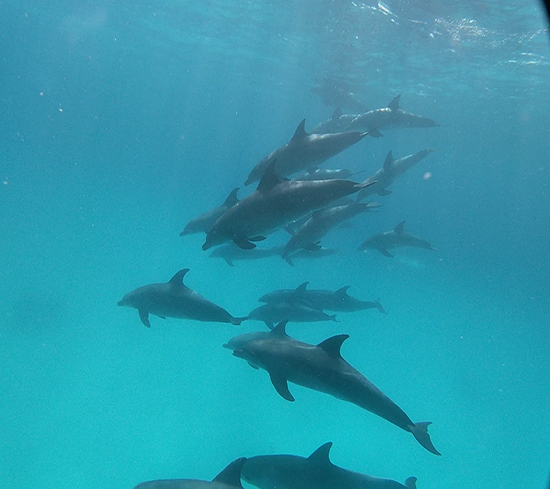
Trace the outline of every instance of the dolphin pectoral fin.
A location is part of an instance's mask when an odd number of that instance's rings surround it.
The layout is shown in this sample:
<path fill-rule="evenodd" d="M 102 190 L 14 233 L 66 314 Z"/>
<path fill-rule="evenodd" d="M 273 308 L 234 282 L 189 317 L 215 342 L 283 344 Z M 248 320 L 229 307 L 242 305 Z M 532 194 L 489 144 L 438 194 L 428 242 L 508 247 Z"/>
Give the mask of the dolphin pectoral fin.
<path fill-rule="evenodd" d="M 368 131 L 362 134 L 365 136 L 367 136 L 367 135 L 375 138 L 379 138 L 384 136 L 379 130 L 378 128 L 373 128 Z"/>
<path fill-rule="evenodd" d="M 417 478 L 415 477 L 410 477 L 405 480 L 405 485 L 407 489 L 417 489 L 416 484 Z"/>
<path fill-rule="evenodd" d="M 149 328 L 151 327 L 150 322 L 148 316 L 148 311 L 143 310 L 139 310 L 139 316 L 142 322 L 145 326 Z"/>
<path fill-rule="evenodd" d="M 395 256 L 391 254 L 387 249 L 383 248 L 377 248 L 378 251 L 382 254 L 387 257 L 392 257 Z"/>
<path fill-rule="evenodd" d="M 165 320 L 166 318 L 166 316 L 162 316 L 158 315 L 157 317 L 158 317 Z"/>
<path fill-rule="evenodd" d="M 226 262 L 230 267 L 234 267 L 235 266 L 233 261 L 230 259 L 226 257 L 227 258 L 224 258 Z"/>
<path fill-rule="evenodd" d="M 293 267 L 294 267 L 294 263 L 291 258 L 292 257 L 286 256 L 288 257 L 284 257 L 284 258 L 289 265 Z"/>
<path fill-rule="evenodd" d="M 264 236 L 259 235 L 251 238 L 249 238 L 249 241 L 256 242 L 262 241 L 266 239 L 266 237 Z"/>
<path fill-rule="evenodd" d="M 246 237 L 242 236 L 233 236 L 233 241 L 238 247 L 242 249 L 249 250 L 256 248 L 256 245 L 249 241 Z"/>
<path fill-rule="evenodd" d="M 257 370 L 260 368 L 256 365 L 250 362 L 247 363 L 253 368 Z"/>
<path fill-rule="evenodd" d="M 307 250 L 313 252 L 319 251 L 322 247 L 319 240 L 315 242 L 311 242 L 307 243 L 302 247 Z"/>
<path fill-rule="evenodd" d="M 287 400 L 291 402 L 295 402 L 295 399 L 290 392 L 288 388 L 288 384 L 286 379 L 283 375 L 279 375 L 274 373 L 270 373 L 270 378 L 273 385 L 280 396 Z"/>
<path fill-rule="evenodd" d="M 419 422 L 410 427 L 411 432 L 417 441 L 427 450 L 436 455 L 441 455 L 434 446 L 428 433 L 428 427 L 432 422 Z"/>
<path fill-rule="evenodd" d="M 392 192 L 392 191 L 384 189 L 382 189 L 378 191 L 378 194 L 381 196 L 387 196 L 391 194 Z"/>

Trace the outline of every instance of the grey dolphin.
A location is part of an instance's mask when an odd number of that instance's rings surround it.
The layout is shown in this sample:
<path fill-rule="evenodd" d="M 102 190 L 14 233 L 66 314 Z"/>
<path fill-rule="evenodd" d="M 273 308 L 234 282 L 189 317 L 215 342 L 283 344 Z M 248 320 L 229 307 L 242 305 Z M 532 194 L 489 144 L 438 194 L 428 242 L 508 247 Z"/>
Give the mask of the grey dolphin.
<path fill-rule="evenodd" d="M 348 132 L 324 134 L 308 134 L 305 130 L 305 118 L 298 126 L 292 139 L 286 144 L 273 151 L 259 162 L 251 171 L 245 183 L 247 185 L 260 180 L 270 162 L 276 158 L 277 161 L 275 170 L 279 176 L 287 176 L 320 164 L 358 142 L 368 135 L 375 137 L 381 137 L 379 131 L 375 128 L 365 132 Z"/>
<path fill-rule="evenodd" d="M 211 258 L 223 258 L 229 266 L 234 267 L 234 261 L 248 261 L 262 259 L 280 255 L 279 248 L 275 248 L 262 249 L 258 248 L 248 249 L 242 249 L 232 242 L 221 246 L 213 250 L 210 255 Z"/>
<path fill-rule="evenodd" d="M 138 310 L 141 321 L 147 327 L 151 327 L 148 316 L 152 314 L 162 318 L 166 317 L 192 319 L 205 322 L 220 322 L 238 325 L 247 317 L 234 317 L 221 307 L 209 301 L 196 292 L 184 285 L 182 280 L 190 269 L 181 269 L 166 283 L 159 283 L 142 286 L 126 294 L 117 305 L 133 307 Z"/>
<path fill-rule="evenodd" d="M 232 462 L 211 481 L 206 481 L 190 479 L 176 479 L 158 480 L 143 482 L 134 487 L 134 489 L 236 489 L 234 488 L 243 489 L 241 482 L 241 473 L 243 465 L 247 459 L 243 457 Z"/>
<path fill-rule="evenodd" d="M 311 130 L 311 134 L 325 134 L 330 133 L 345 132 L 348 128 L 352 120 L 353 120 L 360 114 L 343 114 L 338 106 L 334 111 L 330 118 L 320 123 Z"/>
<path fill-rule="evenodd" d="M 180 234 L 180 236 L 199 233 L 203 232 L 207 233 L 220 216 L 224 214 L 227 210 L 238 202 L 237 195 L 239 188 L 234 188 L 226 199 L 223 204 L 213 209 L 202 214 L 188 222 L 184 229 Z"/>
<path fill-rule="evenodd" d="M 243 467 L 241 476 L 243 480 L 261 489 L 416 489 L 416 477 L 411 477 L 406 480 L 404 485 L 393 480 L 380 478 L 362 474 L 336 466 L 330 460 L 330 450 L 333 442 L 327 442 L 306 458 L 292 455 L 278 455 L 256 456 L 248 458 Z"/>
<path fill-rule="evenodd" d="M 397 127 L 420 128 L 440 126 L 432 119 L 406 112 L 399 108 L 400 95 L 397 95 L 390 103 L 387 107 L 373 110 L 367 112 L 359 115 L 351 121 L 347 129 L 348 131 L 367 130 L 374 128 L 381 130 Z"/>
<path fill-rule="evenodd" d="M 413 154 L 397 159 L 394 158 L 391 149 L 387 155 L 383 166 L 370 178 L 378 183 L 360 192 L 357 196 L 357 201 L 362 200 L 372 195 L 377 194 L 383 196 L 391 195 L 391 191 L 387 189 L 396 179 L 424 158 L 430 153 L 437 150 L 433 149 L 425 149 Z"/>
<path fill-rule="evenodd" d="M 289 265 L 294 266 L 294 260 L 304 260 L 318 259 L 333 255 L 340 254 L 340 250 L 334 248 L 330 248 L 322 247 L 316 250 L 310 250 L 302 249 L 298 250 L 285 258 L 285 259 Z M 279 246 L 271 248 L 277 251 L 277 254 L 282 256 L 284 250 L 284 246 Z"/>
<path fill-rule="evenodd" d="M 309 282 L 305 282 L 295 289 L 283 289 L 266 294 L 259 299 L 260 302 L 264 302 L 270 304 L 282 302 L 299 302 L 315 309 L 343 312 L 354 312 L 374 308 L 383 314 L 387 314 L 379 300 L 373 301 L 365 301 L 349 296 L 347 292 L 350 286 L 345 286 L 335 291 L 323 290 L 315 290 L 307 289 Z"/>
<path fill-rule="evenodd" d="M 348 220 L 356 216 L 380 205 L 376 203 L 352 203 L 354 204 L 345 205 L 323 209 L 313 212 L 310 218 L 298 228 L 286 245 L 282 255 L 285 259 L 298 249 L 303 248 L 311 250 L 317 250 L 321 248 L 319 242 L 327 233 Z"/>
<path fill-rule="evenodd" d="M 432 443 L 427 430 L 429 422 L 414 423 L 402 409 L 342 358 L 340 351 L 341 345 L 350 336 L 345 334 L 331 337 L 316 345 L 312 345 L 295 340 L 289 341 L 283 324 L 278 325 L 271 333 L 272 337 L 251 341 L 233 351 L 233 355 L 267 371 L 276 390 L 286 400 L 295 401 L 288 388 L 288 381 L 322 392 L 356 405 L 379 416 L 406 431 L 412 433 L 416 440 L 427 450 L 434 454 L 439 455 Z"/>
<path fill-rule="evenodd" d="M 262 321 L 271 329 L 273 329 L 273 325 L 282 321 L 287 320 L 291 322 L 308 322 L 331 321 L 338 322 L 335 315 L 328 315 L 321 310 L 315 309 L 299 302 L 280 302 L 278 303 L 272 303 L 261 306 L 255 309 L 248 314 L 248 319 Z"/>
<path fill-rule="evenodd" d="M 356 172 L 346 169 L 323 169 L 316 167 L 312 167 L 307 169 L 305 173 L 300 174 L 292 179 L 296 181 L 317 180 L 344 179 L 346 179 L 358 174 L 366 172 L 363 170 Z"/>
<path fill-rule="evenodd" d="M 266 239 L 262 235 L 273 231 L 313 211 L 326 206 L 333 201 L 357 192 L 366 186 L 375 182 L 357 183 L 349 180 L 291 181 L 281 179 L 275 172 L 275 161 L 271 161 L 255 192 L 232 207 L 219 218 L 207 234 L 205 242 L 201 248 L 205 250 L 232 240 L 240 247 L 250 249 L 256 246 L 251 242 Z"/>
<path fill-rule="evenodd" d="M 404 231 L 404 225 L 406 221 L 401 221 L 392 231 L 388 231 L 374 236 L 364 241 L 358 249 L 361 251 L 365 251 L 368 249 L 376 249 L 385 256 L 390 257 L 394 257 L 388 250 L 397 247 L 406 247 L 406 246 L 422 248 L 437 251 L 429 242 Z"/>

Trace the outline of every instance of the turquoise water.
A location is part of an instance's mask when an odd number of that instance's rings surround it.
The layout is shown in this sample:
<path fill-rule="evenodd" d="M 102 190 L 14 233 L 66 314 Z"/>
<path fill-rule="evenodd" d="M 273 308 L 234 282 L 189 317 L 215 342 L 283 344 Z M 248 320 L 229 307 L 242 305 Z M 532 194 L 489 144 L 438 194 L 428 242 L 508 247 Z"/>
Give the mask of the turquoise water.
<path fill-rule="evenodd" d="M 543 14 L 536 2 L 362 2 L 309 0 L 254 2 L 0 2 L 0 203 L 2 223 L 0 265 L 0 488 L 131 488 L 143 480 L 183 477 L 210 479 L 236 457 L 276 453 L 307 455 L 326 441 L 333 441 L 332 461 L 348 469 L 401 481 L 415 474 L 420 489 L 544 487 L 550 469 L 549 254 L 550 218 L 549 37 Z M 390 149 L 397 158 L 431 146 L 439 149 L 398 180 L 378 212 L 355 220 L 354 226 L 328 236 L 325 245 L 338 247 L 343 253 L 318 261 L 297 261 L 294 269 L 278 258 L 236 263 L 235 269 L 201 251 L 203 236 L 177 236 L 189 219 L 221 203 L 232 188 L 242 185 L 250 169 L 269 152 L 289 140 L 301 118 L 309 129 L 333 113 L 308 89 L 328 78 L 342 80 L 371 108 L 382 107 L 400 93 L 402 109 L 436 119 L 441 128 L 384 131 L 385 138 L 364 140 L 324 165 L 376 172 Z M 151 317 L 152 329 L 143 328 L 136 311 L 115 305 L 127 291 L 148 283 L 166 281 L 179 269 L 189 267 L 185 283 L 236 316 L 247 315 L 264 293 L 310 281 L 312 288 L 336 289 L 351 284 L 350 295 L 369 301 L 379 297 L 389 315 L 371 311 L 338 315 L 340 323 L 290 324 L 288 333 L 313 344 L 335 334 L 350 333 L 342 355 L 418 421 L 433 420 L 430 432 L 441 458 L 424 451 L 410 435 L 351 404 L 290 384 L 296 403 L 279 398 L 265 372 L 254 370 L 220 346 L 233 335 L 265 328 L 250 321 L 241 327 Z M 355 250 L 367 236 L 390 229 L 405 218 L 408 230 L 429 240 L 439 252 L 401 248 L 393 259 Z M 283 233 L 269 236 L 267 245 L 284 243 Z"/>

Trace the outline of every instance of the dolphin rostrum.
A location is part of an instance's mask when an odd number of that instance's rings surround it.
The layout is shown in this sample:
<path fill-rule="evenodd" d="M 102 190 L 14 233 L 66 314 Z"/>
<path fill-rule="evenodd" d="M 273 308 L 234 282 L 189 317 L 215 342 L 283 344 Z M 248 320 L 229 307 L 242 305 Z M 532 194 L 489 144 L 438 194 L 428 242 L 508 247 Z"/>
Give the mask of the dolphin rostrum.
<path fill-rule="evenodd" d="M 375 127 L 365 132 L 347 132 L 323 134 L 308 134 L 305 130 L 305 119 L 303 119 L 297 128 L 293 137 L 289 142 L 273 151 L 259 162 L 251 171 L 245 183 L 247 185 L 260 180 L 270 162 L 275 159 L 277 160 L 275 171 L 281 176 L 289 176 L 300 171 L 320 164 L 358 142 L 368 135 L 375 137 L 381 137 L 380 133 Z"/>
<path fill-rule="evenodd" d="M 429 242 L 404 231 L 404 225 L 406 221 L 401 221 L 392 231 L 388 231 L 374 236 L 364 241 L 358 249 L 361 251 L 365 251 L 368 249 L 373 249 L 377 250 L 385 256 L 390 257 L 394 257 L 388 250 L 397 247 L 406 247 L 406 246 L 422 248 L 437 251 Z"/>
<path fill-rule="evenodd" d="M 390 103 L 387 107 L 373 110 L 367 112 L 359 115 L 351 121 L 347 129 L 348 131 L 367 130 L 374 128 L 381 130 L 396 127 L 419 128 L 440 126 L 434 120 L 407 112 L 399 108 L 400 95 L 397 95 Z"/>
<path fill-rule="evenodd" d="M 207 233 L 220 216 L 227 211 L 227 210 L 238 202 L 237 193 L 240 188 L 234 188 L 226 199 L 223 204 L 213 209 L 202 214 L 188 222 L 184 229 L 180 234 L 180 236 L 204 232 Z"/>
<path fill-rule="evenodd" d="M 281 397 L 289 401 L 295 401 L 288 388 L 288 381 L 296 384 L 329 394 L 335 397 L 352 403 L 383 418 L 404 430 L 411 433 L 424 448 L 434 454 L 439 455 L 432 443 L 427 429 L 430 422 L 413 423 L 406 413 L 381 391 L 342 358 L 340 351 L 342 343 L 350 336 L 346 334 L 331 337 L 316 345 L 312 345 L 289 338 L 285 331 L 286 322 L 282 322 L 273 329 L 269 338 L 253 340 L 234 350 L 233 355 L 267 371 L 275 388 Z"/>
<path fill-rule="evenodd" d="M 142 323 L 147 327 L 151 327 L 148 316 L 152 314 L 164 318 L 168 317 L 192 319 L 205 322 L 219 322 L 239 325 L 247 317 L 234 317 L 221 307 L 209 301 L 196 292 L 184 285 L 182 280 L 190 269 L 181 269 L 166 283 L 159 283 L 142 286 L 128 293 L 118 302 L 118 306 L 129 306 L 137 309 Z"/>
<path fill-rule="evenodd" d="M 237 489 L 243 489 L 241 482 L 241 474 L 242 468 L 247 459 L 243 457 L 232 462 L 211 481 L 206 481 L 190 479 L 174 479 L 158 480 L 143 482 L 134 487 L 134 489 Z"/>
<path fill-rule="evenodd" d="M 278 455 L 256 456 L 248 458 L 242 469 L 241 477 L 245 481 L 261 489 L 400 489 L 416 489 L 416 477 L 411 477 L 406 480 L 404 485 L 391 479 L 385 479 L 362 474 L 336 466 L 330 460 L 330 450 L 333 442 L 328 442 L 318 448 L 307 458 L 291 455 Z"/>
<path fill-rule="evenodd" d="M 368 185 L 374 185 L 372 181 L 368 183 L 358 183 L 348 180 L 292 181 L 284 180 L 275 173 L 275 159 L 269 165 L 255 192 L 234 205 L 218 219 L 207 234 L 205 242 L 202 247 L 203 251 L 231 240 L 241 248 L 250 249 L 256 247 L 251 241 L 259 241 L 265 239 L 263 235 L 271 232 L 313 211 L 326 206 L 331 202 L 357 192 Z"/>
<path fill-rule="evenodd" d="M 387 189 L 396 179 L 424 158 L 435 149 L 426 149 L 398 159 L 394 158 L 391 149 L 387 155 L 383 166 L 370 178 L 378 183 L 360 192 L 357 196 L 357 201 L 363 200 L 369 196 L 376 194 L 383 196 L 391 195 L 391 191 Z"/>

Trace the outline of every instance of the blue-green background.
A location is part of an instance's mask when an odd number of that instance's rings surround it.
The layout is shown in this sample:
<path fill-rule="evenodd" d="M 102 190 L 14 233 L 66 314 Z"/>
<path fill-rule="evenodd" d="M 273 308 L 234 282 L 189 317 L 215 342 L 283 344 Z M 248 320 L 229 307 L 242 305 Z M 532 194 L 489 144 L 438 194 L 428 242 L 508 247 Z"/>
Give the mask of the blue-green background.
<path fill-rule="evenodd" d="M 0 0 L 0 401 L 0 488 L 131 488 L 142 480 L 183 477 L 211 479 L 235 457 L 272 453 L 307 455 L 326 441 L 333 440 L 332 460 L 345 468 L 401 481 L 416 474 L 419 488 L 542 488 L 550 471 L 550 255 L 549 36 L 545 17 L 535 1 L 389 1 L 385 4 L 329 0 L 19 2 Z M 293 269 L 280 259 L 237 263 L 235 269 L 201 251 L 203 236 L 178 237 L 187 220 L 220 203 L 262 157 L 288 140 L 303 117 L 309 129 L 332 113 L 308 88 L 328 77 L 343 77 L 369 108 L 383 107 L 399 93 L 403 109 L 434 118 L 444 125 L 435 129 L 386 131 L 383 139 L 366 139 L 325 165 L 375 172 L 391 148 L 396 158 L 429 147 L 440 148 L 394 184 L 379 213 L 358 219 L 353 227 L 329 237 L 326 244 L 339 247 L 343 254 L 320 261 L 301 261 Z M 350 294 L 366 300 L 380 297 L 388 316 L 372 311 L 339 315 L 340 323 L 292 324 L 288 333 L 311 343 L 345 331 L 350 335 L 342 355 L 400 405 L 414 421 L 432 420 L 431 439 L 444 456 L 436 457 L 422 449 L 410 435 L 355 406 L 291 384 L 295 404 L 278 397 L 265 372 L 253 370 L 220 346 L 235 333 L 265 328 L 261 323 L 245 323 L 242 327 L 153 318 L 150 331 L 141 325 L 136 311 L 115 306 L 124 293 L 142 284 L 167 281 L 178 269 L 188 267 L 187 285 L 237 315 L 247 315 L 262 293 L 310 281 L 314 289 L 351 285 Z M 439 252 L 403 248 L 393 259 L 354 250 L 368 235 L 393 228 L 403 218 L 409 231 L 430 240 Z M 267 245 L 284 242 L 280 234 L 269 237 Z"/>

